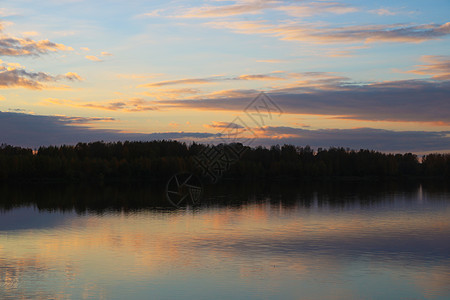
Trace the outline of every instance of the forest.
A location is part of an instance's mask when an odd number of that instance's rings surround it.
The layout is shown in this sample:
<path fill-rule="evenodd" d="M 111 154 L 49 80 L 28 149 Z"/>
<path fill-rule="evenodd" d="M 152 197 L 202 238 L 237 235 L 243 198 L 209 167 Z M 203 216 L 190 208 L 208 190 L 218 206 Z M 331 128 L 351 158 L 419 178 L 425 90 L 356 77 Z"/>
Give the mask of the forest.
<path fill-rule="evenodd" d="M 214 146 L 195 143 L 188 144 L 176 141 L 163 140 L 144 142 L 116 142 L 112 143 L 98 142 L 70 145 L 42 147 L 37 150 L 11 146 L 4 144 L 0 146 L 0 181 L 47 180 L 74 181 L 157 181 L 166 180 L 176 173 L 183 172 L 191 172 L 208 177 L 212 171 L 218 178 L 231 179 L 266 179 L 289 178 L 356 178 L 397 178 L 424 177 L 450 179 L 450 154 L 430 154 L 420 157 L 412 153 L 392 154 L 363 149 L 355 150 L 342 148 L 314 149 L 308 146 L 278 145 L 268 147 L 250 147 L 239 144 L 225 144 Z"/>

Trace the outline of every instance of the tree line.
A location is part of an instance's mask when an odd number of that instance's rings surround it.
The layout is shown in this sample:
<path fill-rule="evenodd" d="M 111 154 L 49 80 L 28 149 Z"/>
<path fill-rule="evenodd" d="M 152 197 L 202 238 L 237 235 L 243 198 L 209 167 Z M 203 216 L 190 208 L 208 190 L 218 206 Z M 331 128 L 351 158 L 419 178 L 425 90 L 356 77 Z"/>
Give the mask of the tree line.
<path fill-rule="evenodd" d="M 135 181 L 156 180 L 166 180 L 178 172 L 203 172 L 196 159 L 214 147 L 196 143 L 188 144 L 176 141 L 163 140 L 144 142 L 121 142 L 107 143 L 103 142 L 79 143 L 74 146 L 70 145 L 42 147 L 37 150 L 12 146 L 4 144 L 0 146 L 0 181 L 15 180 L 40 180 L 44 179 L 74 181 L 128 180 Z M 240 157 L 226 166 L 222 175 L 226 178 L 238 179 L 247 178 L 298 178 L 321 177 L 437 177 L 450 178 L 450 154 L 430 154 L 420 157 L 412 153 L 398 154 L 391 154 L 370 150 L 354 150 L 342 148 L 314 149 L 308 146 L 278 145 L 270 147 L 249 147 L 238 144 L 232 144 L 243 150 Z M 219 145 L 218 150 L 228 145 Z"/>

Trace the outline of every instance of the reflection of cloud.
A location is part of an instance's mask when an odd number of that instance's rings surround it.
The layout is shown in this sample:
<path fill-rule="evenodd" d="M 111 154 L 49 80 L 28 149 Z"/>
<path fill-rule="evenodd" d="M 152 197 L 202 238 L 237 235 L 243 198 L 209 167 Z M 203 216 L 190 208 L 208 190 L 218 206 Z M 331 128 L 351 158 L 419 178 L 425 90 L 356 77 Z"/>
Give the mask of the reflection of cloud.
<path fill-rule="evenodd" d="M 444 264 L 440 266 L 432 266 L 427 269 L 426 272 L 415 272 L 415 283 L 423 292 L 425 297 L 430 299 L 442 296 L 444 296 L 445 292 L 450 293 L 450 289 L 448 288 L 448 284 L 450 281 L 450 267 Z"/>

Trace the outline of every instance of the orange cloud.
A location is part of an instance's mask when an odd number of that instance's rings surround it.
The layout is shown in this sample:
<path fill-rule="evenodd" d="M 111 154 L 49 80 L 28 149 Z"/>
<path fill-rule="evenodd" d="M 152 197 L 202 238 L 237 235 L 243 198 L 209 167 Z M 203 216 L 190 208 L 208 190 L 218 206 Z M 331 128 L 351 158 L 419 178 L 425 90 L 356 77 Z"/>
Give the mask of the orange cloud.
<path fill-rule="evenodd" d="M 353 43 L 360 42 L 364 43 L 383 42 L 394 42 L 417 43 L 439 38 L 450 34 L 450 22 L 440 25 L 436 24 L 414 25 L 376 25 L 356 26 L 334 27 L 321 27 L 317 26 L 292 23 L 286 24 L 271 24 L 264 21 L 219 21 L 206 23 L 213 28 L 226 28 L 238 33 L 247 34 L 259 34 L 271 36 L 284 40 L 317 43 Z"/>
<path fill-rule="evenodd" d="M 277 76 L 269 75 L 258 74 L 256 75 L 241 75 L 235 78 L 235 79 L 240 80 L 285 80 L 285 78 Z"/>
<path fill-rule="evenodd" d="M 173 80 L 163 81 L 141 85 L 138 87 L 157 87 L 170 85 L 189 84 L 208 84 L 213 82 L 214 80 L 211 78 L 200 78 L 194 79 L 196 78 L 192 79 L 185 79 Z"/>
<path fill-rule="evenodd" d="M 87 55 L 86 57 L 85 55 L 85 58 L 92 61 L 99 62 L 104 61 L 99 58 L 95 56 L 91 55 Z"/>
<path fill-rule="evenodd" d="M 67 88 L 67 86 L 62 86 L 56 87 L 50 86 L 46 83 L 55 82 L 64 79 L 73 81 L 76 80 L 82 80 L 80 76 L 76 73 L 70 72 L 64 75 L 53 76 L 43 72 L 29 72 L 23 69 L 17 69 L 14 67 L 5 67 L 0 64 L 0 88 L 8 88 L 21 87 L 31 89 L 46 89 L 63 88 Z"/>
<path fill-rule="evenodd" d="M 424 57 L 423 55 L 422 60 L 429 64 L 423 65 L 417 65 L 420 68 L 413 70 L 407 72 L 420 75 L 431 75 L 432 79 L 441 80 L 450 80 L 450 56 L 435 56 L 429 55 Z"/>
<path fill-rule="evenodd" d="M 71 100 L 63 99 L 47 98 L 42 104 L 49 104 L 64 105 L 74 107 L 78 107 L 95 109 L 104 110 L 114 111 L 135 112 L 149 111 L 153 110 L 157 110 L 157 107 L 151 105 L 152 103 L 143 99 L 139 98 L 135 98 L 123 100 L 124 99 L 115 100 L 104 103 L 80 102 L 75 101 Z"/>
<path fill-rule="evenodd" d="M 325 13 L 342 14 L 357 12 L 358 10 L 357 8 L 344 4 L 336 2 L 315 2 L 302 5 L 297 5 L 281 6 L 276 9 L 283 11 L 289 15 L 296 17 L 305 17 L 315 15 L 320 13 L 321 14 Z"/>
<path fill-rule="evenodd" d="M 260 13 L 264 9 L 272 7 L 276 2 L 268 1 L 251 1 L 237 4 L 218 6 L 206 6 L 188 9 L 187 11 L 181 12 L 174 16 L 180 18 L 205 18 L 226 17 L 245 14 L 256 14 Z"/>
<path fill-rule="evenodd" d="M 3 33 L 3 27 L 0 23 L 0 55 L 9 56 L 19 56 L 38 55 L 45 54 L 50 52 L 63 51 L 70 51 L 74 48 L 66 46 L 62 44 L 55 43 L 48 40 L 44 40 L 36 41 L 29 38 L 22 38 L 10 36 Z"/>

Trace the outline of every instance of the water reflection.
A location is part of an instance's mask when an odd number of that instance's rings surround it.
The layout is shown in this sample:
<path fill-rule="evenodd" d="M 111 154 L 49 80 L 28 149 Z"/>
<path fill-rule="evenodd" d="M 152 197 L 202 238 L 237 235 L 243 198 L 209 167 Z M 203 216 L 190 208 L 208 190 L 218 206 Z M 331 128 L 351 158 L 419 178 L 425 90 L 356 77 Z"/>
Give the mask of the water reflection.
<path fill-rule="evenodd" d="M 167 208 L 163 194 L 157 187 L 117 186 L 94 187 L 82 186 L 42 186 L 27 190 L 11 186 L 2 187 L 0 206 L 0 299 L 35 298 L 111 299 L 176 298 L 279 298 L 294 299 L 329 298 L 340 299 L 363 298 L 429 298 L 444 299 L 450 296 L 450 193 L 445 185 L 423 184 L 350 182 L 315 183 L 248 185 L 234 183 L 211 187 L 206 190 L 206 198 L 201 207 L 176 210 Z"/>

